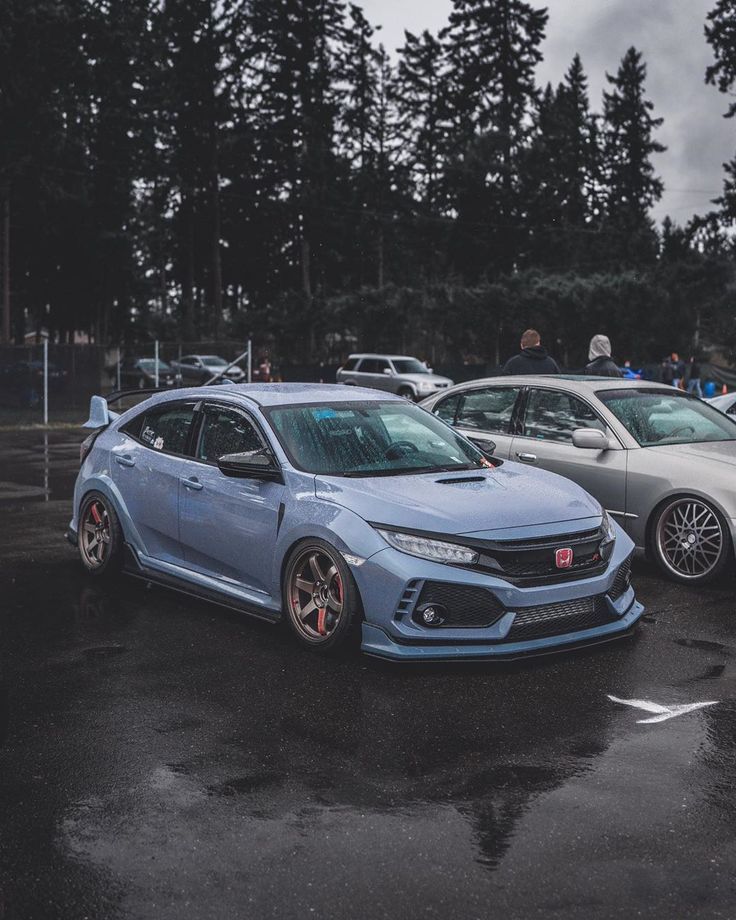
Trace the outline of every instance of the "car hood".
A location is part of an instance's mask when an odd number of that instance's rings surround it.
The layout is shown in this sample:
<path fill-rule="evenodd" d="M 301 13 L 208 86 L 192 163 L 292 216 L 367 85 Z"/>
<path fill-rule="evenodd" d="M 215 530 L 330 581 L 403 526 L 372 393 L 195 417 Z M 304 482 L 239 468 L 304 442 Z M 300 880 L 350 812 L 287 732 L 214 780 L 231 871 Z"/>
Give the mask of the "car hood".
<path fill-rule="evenodd" d="M 398 374 L 402 379 L 413 383 L 429 383 L 435 386 L 442 384 L 452 385 L 453 381 L 450 379 L 439 375 L 422 373 L 410 374 Z"/>
<path fill-rule="evenodd" d="M 317 476 L 314 483 L 317 496 L 351 510 L 369 522 L 438 533 L 474 535 L 480 538 L 503 530 L 536 527 L 543 533 L 546 525 L 566 524 L 588 518 L 600 518 L 601 508 L 598 502 L 577 485 L 555 474 L 540 470 L 531 470 L 514 463 L 505 463 L 496 469 L 381 477 L 351 478 Z M 563 533 L 575 528 L 561 526 L 552 529 Z"/>
<path fill-rule="evenodd" d="M 706 460 L 719 462 L 731 466 L 736 466 L 736 440 L 734 441 L 720 441 L 700 442 L 691 444 L 665 445 L 653 445 L 644 449 L 687 461 L 691 460 L 700 461 Z"/>

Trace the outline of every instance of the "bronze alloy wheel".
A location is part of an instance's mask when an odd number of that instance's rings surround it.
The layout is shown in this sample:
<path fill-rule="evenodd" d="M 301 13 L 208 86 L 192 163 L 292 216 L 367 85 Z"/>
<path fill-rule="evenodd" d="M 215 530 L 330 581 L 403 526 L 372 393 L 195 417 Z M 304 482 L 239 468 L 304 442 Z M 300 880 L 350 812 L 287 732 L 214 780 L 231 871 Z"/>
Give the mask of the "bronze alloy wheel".
<path fill-rule="evenodd" d="M 655 547 L 660 563 L 664 570 L 679 580 L 691 583 L 710 580 L 725 566 L 729 543 L 729 537 L 717 512 L 705 501 L 692 497 L 682 497 L 672 501 L 664 507 L 657 518 L 655 530 Z"/>
<path fill-rule="evenodd" d="M 298 635 L 313 645 L 328 641 L 339 626 L 345 610 L 345 589 L 337 562 L 326 548 L 310 546 L 302 551 L 289 567 L 287 606 L 291 621 Z"/>
<path fill-rule="evenodd" d="M 79 546 L 87 567 L 92 570 L 101 568 L 104 564 L 110 551 L 111 537 L 111 528 L 110 517 L 104 504 L 101 500 L 94 498 L 85 504 L 81 524 Z"/>

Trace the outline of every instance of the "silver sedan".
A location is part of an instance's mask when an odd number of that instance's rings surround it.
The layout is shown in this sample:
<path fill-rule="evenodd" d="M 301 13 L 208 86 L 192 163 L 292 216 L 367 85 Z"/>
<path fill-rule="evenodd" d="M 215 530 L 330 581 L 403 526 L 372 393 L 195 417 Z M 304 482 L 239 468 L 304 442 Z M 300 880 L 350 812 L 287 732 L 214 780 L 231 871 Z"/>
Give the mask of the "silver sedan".
<path fill-rule="evenodd" d="M 671 579 L 691 584 L 702 583 L 716 578 L 733 559 L 736 534 L 736 421 L 694 397 L 662 384 L 595 377 L 516 377 L 491 378 L 464 383 L 429 398 L 421 404 L 501 459 L 542 467 L 563 475 L 583 486 L 623 525 L 638 547 L 645 550 Z"/>

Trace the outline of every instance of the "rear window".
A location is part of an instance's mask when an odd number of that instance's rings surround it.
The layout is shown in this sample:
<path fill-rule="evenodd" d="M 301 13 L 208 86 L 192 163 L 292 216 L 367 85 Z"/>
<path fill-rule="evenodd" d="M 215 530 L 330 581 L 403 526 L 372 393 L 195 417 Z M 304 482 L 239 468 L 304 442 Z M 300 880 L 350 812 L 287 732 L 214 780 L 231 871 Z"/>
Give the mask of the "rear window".
<path fill-rule="evenodd" d="M 168 403 L 163 406 L 156 406 L 138 415 L 120 429 L 153 450 L 167 453 L 184 454 L 194 415 L 194 403 Z"/>

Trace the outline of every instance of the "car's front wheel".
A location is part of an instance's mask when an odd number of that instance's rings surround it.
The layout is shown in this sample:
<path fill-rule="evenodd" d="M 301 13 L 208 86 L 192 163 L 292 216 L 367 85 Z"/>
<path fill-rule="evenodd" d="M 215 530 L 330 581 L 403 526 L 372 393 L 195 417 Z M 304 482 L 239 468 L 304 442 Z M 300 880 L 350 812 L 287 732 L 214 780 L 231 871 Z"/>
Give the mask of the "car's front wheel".
<path fill-rule="evenodd" d="M 82 563 L 89 573 L 98 576 L 118 572 L 122 565 L 123 543 L 122 529 L 114 508 L 105 496 L 98 492 L 89 492 L 81 503 L 78 528 L 78 546 Z"/>
<path fill-rule="evenodd" d="M 412 387 L 403 386 L 399 388 L 397 395 L 398 395 L 411 401 L 415 401 L 416 397 Z"/>
<path fill-rule="evenodd" d="M 358 590 L 352 575 L 341 554 L 326 542 L 315 538 L 298 544 L 291 553 L 284 572 L 283 589 L 284 604 L 288 622 L 299 643 L 317 651 L 328 653 L 359 643 L 362 609 Z"/>
<path fill-rule="evenodd" d="M 691 496 L 682 496 L 667 501 L 660 506 L 655 513 L 650 533 L 650 549 L 661 570 L 669 577 L 677 581 L 693 585 L 706 583 L 715 580 L 725 569 L 731 556 L 731 538 L 725 522 L 719 512 L 705 500 Z"/>

